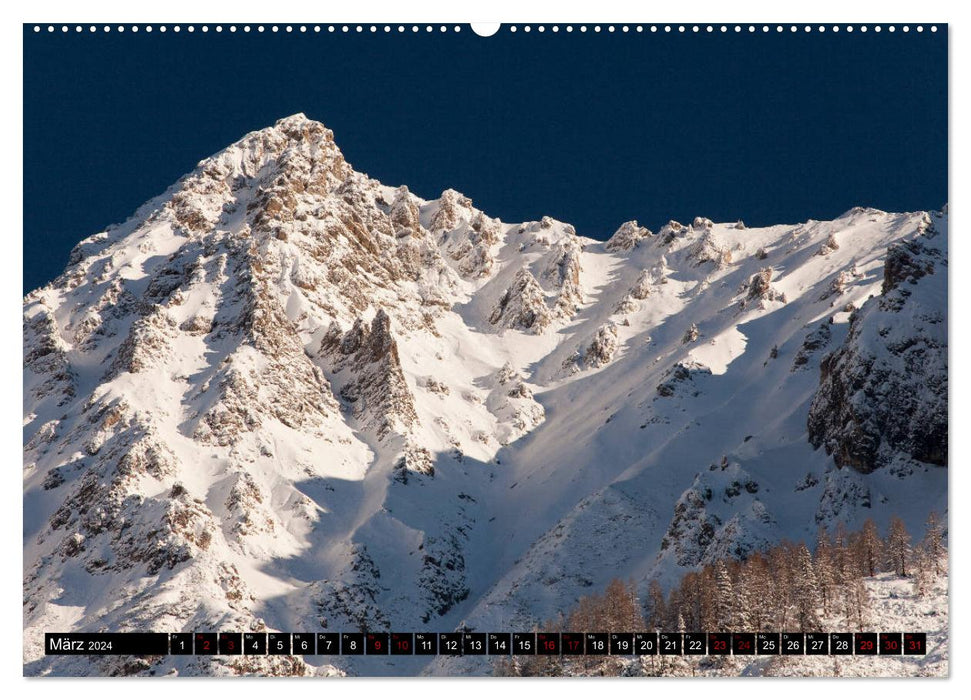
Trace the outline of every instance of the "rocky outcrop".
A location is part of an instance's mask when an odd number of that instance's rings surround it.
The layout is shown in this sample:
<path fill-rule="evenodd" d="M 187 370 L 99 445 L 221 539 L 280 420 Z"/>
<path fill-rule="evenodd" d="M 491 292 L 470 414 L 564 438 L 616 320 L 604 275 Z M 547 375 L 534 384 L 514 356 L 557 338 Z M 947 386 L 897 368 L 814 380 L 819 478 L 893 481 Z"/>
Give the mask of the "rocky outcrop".
<path fill-rule="evenodd" d="M 841 296 L 852 282 L 859 278 L 861 275 L 854 264 L 850 269 L 842 270 L 833 278 L 825 292 L 820 297 L 820 301 L 835 297 Z"/>
<path fill-rule="evenodd" d="M 879 297 L 869 299 L 851 316 L 850 329 L 843 344 L 821 362 L 820 385 L 812 401 L 808 419 L 809 439 L 815 448 L 823 447 L 839 467 L 850 467 L 865 474 L 901 458 L 946 467 L 948 458 L 947 390 L 948 386 L 947 323 L 941 300 L 946 297 L 946 241 L 930 228 L 889 250 L 885 265 L 883 291 Z"/>
<path fill-rule="evenodd" d="M 640 304 L 635 300 L 631 294 L 627 294 L 622 298 L 614 308 L 613 313 L 616 314 L 623 315 L 635 312 L 640 309 Z"/>
<path fill-rule="evenodd" d="M 419 199 L 409 192 L 408 187 L 402 186 L 396 190 L 394 199 L 390 208 L 389 215 L 394 234 L 398 238 L 415 235 L 422 235 L 424 230 L 420 222 Z"/>
<path fill-rule="evenodd" d="M 192 433 L 195 438 L 212 444 L 230 445 L 245 433 L 257 431 L 268 418 L 294 429 L 316 431 L 337 412 L 337 402 L 323 373 L 308 357 L 292 322 L 271 290 L 271 273 L 275 259 L 273 253 L 260 258 L 256 249 L 250 247 L 232 257 L 229 263 L 235 265 L 234 274 L 243 280 L 239 295 L 239 315 L 230 315 L 227 308 L 217 320 L 220 329 L 212 342 L 216 343 L 227 337 L 234 337 L 239 344 L 211 373 L 202 390 L 204 400 Z"/>
<path fill-rule="evenodd" d="M 886 261 L 884 267 L 884 276 L 881 292 L 885 296 L 893 290 L 899 288 L 904 282 L 914 285 L 923 277 L 935 272 L 935 263 L 947 265 L 937 248 L 926 246 L 925 241 L 928 232 L 933 236 L 933 231 L 930 227 L 930 220 L 926 218 L 924 226 L 921 231 L 923 235 L 912 240 L 899 243 L 892 246 L 888 249 Z M 909 296 L 905 289 L 903 297 Z"/>
<path fill-rule="evenodd" d="M 618 349 L 618 335 L 617 326 L 611 322 L 599 327 L 593 339 L 583 352 L 583 362 L 585 366 L 595 368 L 601 367 L 612 361 Z"/>
<path fill-rule="evenodd" d="M 391 319 L 383 309 L 379 309 L 369 326 L 363 319 L 358 319 L 349 331 L 343 334 L 338 326 L 333 325 L 321 342 L 319 352 L 330 361 L 331 371 L 338 375 L 339 396 L 352 406 L 353 414 L 365 430 L 373 431 L 380 440 L 392 433 L 407 434 L 418 421 L 413 397 L 403 374 L 398 353 L 398 347 L 391 329 Z"/>
<path fill-rule="evenodd" d="M 76 382 L 67 353 L 68 346 L 58 334 L 57 325 L 53 315 L 47 308 L 42 307 L 31 317 L 25 312 L 23 328 L 24 338 L 24 351 L 23 364 L 25 372 L 29 371 L 35 379 L 31 382 L 25 377 L 25 393 L 29 392 L 36 401 L 52 401 L 58 405 L 63 405 L 75 396 Z"/>
<path fill-rule="evenodd" d="M 702 232 L 697 241 L 691 245 L 688 251 L 688 258 L 695 267 L 710 263 L 714 269 L 718 269 L 732 262 L 733 257 L 731 249 L 724 246 L 717 240 L 711 228 L 709 220 L 703 219 L 700 225 L 693 225 L 692 230 Z M 699 220 L 695 219 L 695 224 L 699 224 Z"/>
<path fill-rule="evenodd" d="M 693 323 L 685 330 L 681 340 L 682 345 L 688 345 L 697 341 L 700 335 L 700 332 L 697 324 Z"/>
<path fill-rule="evenodd" d="M 506 445 L 531 431 L 545 420 L 545 412 L 541 404 L 536 401 L 522 374 L 507 363 L 492 377 L 493 388 L 486 399 L 485 405 L 496 420 L 495 436 L 500 445 Z"/>
<path fill-rule="evenodd" d="M 353 544 L 349 546 L 348 564 L 335 580 L 323 581 L 313 585 L 312 599 L 317 616 L 318 627 L 327 630 L 355 629 L 364 632 L 390 629 L 390 622 L 377 604 L 382 591 L 382 572 L 364 544 Z"/>
<path fill-rule="evenodd" d="M 532 333 L 540 333 L 548 327 L 553 319 L 552 313 L 547 305 L 542 288 L 528 269 L 522 268 L 516 275 L 512 284 L 500 298 L 494 307 L 488 321 L 494 326 L 520 330 Z"/>
<path fill-rule="evenodd" d="M 169 344 L 178 325 L 167 313 L 164 307 L 158 306 L 145 316 L 141 317 L 133 323 L 129 335 L 122 343 L 108 372 L 105 376 L 105 380 L 109 380 L 124 372 L 136 373 L 158 366 L 159 362 L 169 351 Z"/>
<path fill-rule="evenodd" d="M 744 297 L 739 303 L 739 307 L 743 309 L 755 304 L 763 306 L 768 302 L 776 301 L 786 303 L 786 295 L 774 288 L 771 283 L 774 272 L 771 267 L 765 267 L 751 277 L 750 282 L 743 288 Z"/>
<path fill-rule="evenodd" d="M 445 190 L 437 202 L 438 207 L 433 216 L 430 225 L 432 233 L 436 236 L 444 252 L 456 265 L 460 275 L 469 279 L 476 279 L 488 276 L 494 269 L 496 249 L 501 239 L 502 225 L 498 219 L 494 219 L 473 208 L 472 201 L 454 190 Z"/>
<path fill-rule="evenodd" d="M 466 572 L 466 563 L 463 551 L 468 540 L 471 523 L 467 517 L 462 517 L 459 525 L 440 537 L 427 537 L 421 546 L 422 560 L 418 581 L 425 607 L 420 620 L 427 624 L 433 619 L 447 614 L 455 605 L 467 599 L 471 591 Z"/>
<path fill-rule="evenodd" d="M 774 540 L 775 521 L 759 498 L 761 487 L 738 463 L 723 458 L 720 464 L 712 464 L 708 470 L 697 474 L 691 486 L 685 490 L 675 505 L 673 517 L 662 539 L 658 560 L 671 558 L 681 567 L 691 567 L 724 559 L 742 559 L 770 544 Z"/>
<path fill-rule="evenodd" d="M 619 347 L 618 336 L 618 325 L 611 321 L 600 326 L 587 345 L 578 347 L 562 364 L 558 376 L 568 376 L 587 369 L 598 369 L 610 363 L 614 358 Z"/>
<path fill-rule="evenodd" d="M 791 371 L 795 372 L 799 369 L 807 366 L 811 358 L 812 358 L 829 345 L 832 335 L 830 324 L 827 320 L 820 323 L 807 334 L 802 344 L 794 357 Z"/>
<path fill-rule="evenodd" d="M 557 292 L 554 308 L 554 312 L 563 320 L 569 320 L 575 315 L 583 301 L 583 297 L 580 283 L 582 247 L 574 234 L 553 246 L 548 264 L 542 275 L 542 279 L 553 287 Z"/>
<path fill-rule="evenodd" d="M 820 247 L 817 254 L 822 256 L 826 256 L 839 249 L 840 247 L 836 237 L 835 233 L 831 233 L 825 242 Z"/>
<path fill-rule="evenodd" d="M 677 239 L 685 235 L 687 229 L 683 224 L 671 219 L 668 223 L 661 227 L 657 235 L 658 245 L 664 246 L 668 246 Z"/>
<path fill-rule="evenodd" d="M 645 227 L 639 226 L 636 220 L 626 222 L 620 226 L 617 230 L 605 244 L 605 250 L 612 252 L 628 252 L 638 245 L 640 241 L 653 235 L 651 231 Z"/>
<path fill-rule="evenodd" d="M 462 218 L 471 218 L 472 212 L 472 200 L 453 189 L 443 191 L 438 201 L 438 208 L 431 221 L 430 229 L 434 234 L 456 230 Z"/>
<path fill-rule="evenodd" d="M 668 372 L 666 379 L 656 387 L 657 396 L 664 398 L 679 396 L 698 396 L 701 392 L 698 380 L 703 377 L 711 375 L 711 369 L 701 363 L 690 361 L 676 363 Z"/>
<path fill-rule="evenodd" d="M 471 221 L 455 242 L 448 247 L 450 258 L 458 263 L 458 268 L 461 275 L 473 279 L 487 276 L 492 272 L 495 262 L 495 246 L 500 241 L 501 225 L 499 221 L 486 216 L 480 211 L 473 216 Z"/>

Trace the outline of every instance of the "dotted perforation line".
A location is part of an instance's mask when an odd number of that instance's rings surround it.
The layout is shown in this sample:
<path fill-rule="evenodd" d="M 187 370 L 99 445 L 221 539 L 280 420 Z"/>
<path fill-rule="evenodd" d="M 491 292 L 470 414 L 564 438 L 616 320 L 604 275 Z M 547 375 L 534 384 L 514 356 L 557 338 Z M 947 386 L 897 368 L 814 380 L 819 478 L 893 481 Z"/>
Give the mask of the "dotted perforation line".
<path fill-rule="evenodd" d="M 33 32 L 64 33 L 72 32 L 107 33 L 170 32 L 207 33 L 211 32 L 220 33 L 321 33 L 402 33 L 408 32 L 415 33 L 423 31 L 427 33 L 458 33 L 464 30 L 460 25 L 279 25 L 245 25 L 33 25 Z"/>
<path fill-rule="evenodd" d="M 912 30 L 921 33 L 925 31 L 938 32 L 938 26 L 934 25 L 752 25 L 573 25 L 517 25 L 513 24 L 503 28 L 510 33 L 529 33 L 533 31 L 543 33 L 548 30 L 554 33 L 562 32 L 571 33 L 576 31 L 582 33 L 592 32 L 651 33 L 754 33 L 813 32 L 824 33 L 828 31 L 852 33 L 856 31 L 863 33 L 870 31 L 877 33 L 884 31 L 892 33 L 899 31 L 908 33 Z"/>
<path fill-rule="evenodd" d="M 522 25 L 510 24 L 502 28 L 509 33 L 561 33 L 586 32 L 601 33 L 660 33 L 702 34 L 713 33 L 824 33 L 883 32 L 938 32 L 938 25 L 779 25 L 538 25 Z M 33 32 L 118 33 L 167 33 L 195 32 L 236 33 L 372 33 L 458 33 L 464 30 L 461 25 L 362 25 L 358 24 L 324 25 L 177 25 L 39 25 L 33 25 Z"/>

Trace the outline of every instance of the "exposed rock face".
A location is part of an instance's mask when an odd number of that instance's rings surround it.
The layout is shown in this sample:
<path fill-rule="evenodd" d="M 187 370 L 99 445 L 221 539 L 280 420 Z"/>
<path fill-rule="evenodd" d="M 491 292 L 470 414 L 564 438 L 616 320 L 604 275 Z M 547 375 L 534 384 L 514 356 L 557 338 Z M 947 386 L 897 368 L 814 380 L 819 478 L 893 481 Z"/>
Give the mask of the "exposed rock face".
<path fill-rule="evenodd" d="M 606 365 L 613 359 L 618 347 L 617 328 L 615 324 L 609 323 L 600 327 L 590 344 L 583 353 L 583 361 L 586 366 L 596 368 Z"/>
<path fill-rule="evenodd" d="M 390 624 L 378 605 L 382 582 L 382 571 L 371 556 L 366 545 L 349 545 L 349 564 L 336 581 L 324 581 L 314 585 L 313 600 L 320 628 L 336 630 L 350 628 L 364 631 L 388 629 Z"/>
<path fill-rule="evenodd" d="M 872 512 L 875 500 L 863 475 L 852 469 L 836 469 L 826 473 L 818 506 L 814 518 L 816 524 L 832 524 L 848 520 L 853 514 L 861 511 Z"/>
<path fill-rule="evenodd" d="M 639 310 L 640 306 L 631 294 L 626 294 L 614 308 L 614 314 L 627 314 Z"/>
<path fill-rule="evenodd" d="M 523 375 L 499 373 L 482 397 L 467 384 L 456 390 L 432 373 L 424 351 L 442 340 L 438 325 L 462 297 L 494 279 L 509 227 L 474 208 L 470 199 L 451 189 L 432 202 L 419 199 L 405 187 L 389 188 L 350 168 L 325 127 L 298 114 L 245 137 L 211 158 L 122 223 L 77 244 L 64 275 L 24 299 L 25 470 L 25 486 L 57 497 L 41 529 L 32 532 L 27 594 L 33 601 L 26 627 L 53 615 L 56 583 L 76 565 L 121 589 L 142 577 L 207 578 L 226 593 L 202 593 L 167 619 L 158 614 L 167 604 L 165 587 L 146 589 L 139 616 L 129 615 L 123 625 L 179 627 L 195 617 L 202 627 L 224 620 L 237 629 L 259 629 L 262 623 L 247 606 L 252 595 L 236 584 L 235 558 L 284 559 L 320 521 L 332 484 L 321 482 L 320 473 L 358 478 L 373 471 L 403 485 L 416 473 L 432 478 L 443 453 L 458 464 L 469 451 L 478 459 L 533 430 L 545 417 Z M 580 282 L 583 244 L 571 226 L 546 218 L 523 226 L 521 272 L 497 308 L 494 329 L 517 328 L 534 334 L 572 319 L 583 300 Z M 464 537 L 451 541 L 436 532 L 437 553 L 407 581 L 410 586 L 449 579 L 427 608 L 434 617 L 461 600 L 467 585 L 457 573 Z M 366 550 L 356 549 L 333 572 L 335 590 L 361 592 L 353 562 L 366 569 Z M 226 674 L 261 671 L 302 674 L 305 664 L 217 664 Z M 436 398 L 424 426 L 409 381 Z M 410 361 L 425 365 L 421 372 L 403 366 L 398 337 L 414 338 Z M 78 625 L 120 625 L 119 619 L 89 619 Z M 312 499 L 296 483 L 311 483 Z M 457 400 L 465 417 L 452 419 Z"/>
<path fill-rule="evenodd" d="M 745 308 L 753 303 L 763 304 L 774 301 L 786 302 L 785 294 L 777 290 L 770 284 L 774 273 L 772 267 L 764 267 L 757 274 L 753 275 L 745 289 L 745 296 L 740 303 L 740 308 Z"/>
<path fill-rule="evenodd" d="M 661 260 L 649 269 L 643 270 L 636 281 L 614 309 L 614 313 L 621 314 L 634 313 L 642 308 L 638 302 L 648 298 L 656 287 L 667 283 L 667 279 L 664 273 L 666 262 L 662 255 Z"/>
<path fill-rule="evenodd" d="M 703 232 L 689 250 L 689 258 L 695 266 L 700 266 L 710 262 L 716 269 L 732 263 L 732 251 L 719 243 L 708 225 L 711 221 L 704 219 L 699 226 L 692 226 L 693 230 Z M 697 218 L 694 223 L 700 223 Z"/>
<path fill-rule="evenodd" d="M 577 348 L 575 352 L 563 362 L 561 375 L 569 375 L 587 369 L 595 369 L 605 366 L 613 360 L 619 347 L 618 338 L 618 325 L 613 322 L 609 322 L 599 327 L 588 344 Z"/>
<path fill-rule="evenodd" d="M 674 240 L 684 235 L 686 231 L 686 227 L 682 224 L 671 219 L 668 223 L 661 227 L 657 235 L 659 245 L 666 246 L 670 245 Z"/>
<path fill-rule="evenodd" d="M 605 244 L 605 249 L 610 252 L 626 252 L 632 250 L 643 239 L 653 235 L 649 229 L 638 225 L 637 221 L 628 221 L 621 225 L 618 229 Z"/>
<path fill-rule="evenodd" d="M 947 421 L 947 327 L 941 304 L 947 280 L 946 239 L 929 228 L 889 250 L 884 272 L 883 294 L 866 302 L 852 314 L 849 332 L 842 346 L 822 361 L 820 386 L 812 402 L 808 420 L 809 437 L 814 447 L 824 447 L 839 467 L 848 466 L 865 474 L 901 458 L 946 467 L 948 458 Z"/>
<path fill-rule="evenodd" d="M 391 319 L 384 310 L 380 308 L 369 326 L 360 318 L 346 334 L 341 334 L 338 327 L 333 326 L 321 342 L 320 352 L 332 359 L 332 372 L 349 379 L 342 383 L 339 391 L 341 398 L 353 405 L 354 415 L 367 430 L 373 430 L 381 440 L 391 433 L 406 434 L 418 420 L 414 405 L 414 399 L 403 375 L 396 342 L 391 331 Z"/>
<path fill-rule="evenodd" d="M 692 323 L 682 336 L 681 344 L 686 345 L 693 343 L 698 340 L 700 334 L 698 326 L 696 324 Z"/>
<path fill-rule="evenodd" d="M 819 255 L 825 256 L 839 249 L 839 245 L 834 232 L 827 239 L 820 248 L 818 252 Z"/>
<path fill-rule="evenodd" d="M 42 306 L 32 317 L 25 313 L 24 326 L 24 342 L 27 349 L 24 356 L 24 369 L 42 380 L 31 392 L 35 401 L 52 402 L 56 405 L 63 405 L 75 395 L 75 379 L 66 352 L 68 346 L 58 334 L 56 325 L 51 313 L 46 307 Z"/>
<path fill-rule="evenodd" d="M 486 401 L 487 407 L 497 420 L 496 437 L 500 444 L 505 445 L 510 443 L 534 429 L 545 419 L 545 412 L 541 404 L 536 401 L 522 374 L 507 363 L 493 377 L 494 387 Z"/>
<path fill-rule="evenodd" d="M 692 567 L 726 558 L 743 558 L 769 544 L 774 539 L 775 521 L 759 498 L 760 486 L 739 464 L 724 458 L 719 465 L 714 464 L 696 476 L 692 485 L 681 496 L 674 507 L 674 515 L 662 540 L 659 560 L 671 557 L 681 566 Z"/>
<path fill-rule="evenodd" d="M 889 248 L 884 268 L 884 279 L 881 291 L 883 295 L 899 287 L 902 283 L 907 282 L 913 285 L 921 278 L 935 272 L 935 262 L 941 261 L 941 256 L 939 248 L 930 248 L 924 243 L 928 233 L 933 238 L 933 232 L 929 220 L 921 232 L 925 236 L 899 243 Z M 905 293 L 904 297 L 910 295 Z"/>
<path fill-rule="evenodd" d="M 456 263 L 458 271 L 463 277 L 474 279 L 485 277 L 492 272 L 495 261 L 496 247 L 502 235 L 502 226 L 499 220 L 488 217 L 482 212 L 474 209 L 470 199 L 453 190 L 445 190 L 438 201 L 438 207 L 431 221 L 431 230 L 443 243 L 443 249 L 449 258 Z"/>
<path fill-rule="evenodd" d="M 824 321 L 820 323 L 812 330 L 807 334 L 805 339 L 799 350 L 796 354 L 793 361 L 792 371 L 805 367 L 811 358 L 815 355 L 822 349 L 829 345 L 832 336 L 832 332 L 829 323 Z"/>
<path fill-rule="evenodd" d="M 232 444 L 244 433 L 259 429 L 267 418 L 272 418 L 289 427 L 302 430 L 317 431 L 337 414 L 337 403 L 323 374 L 308 358 L 294 326 L 272 290 L 272 274 L 281 264 L 278 254 L 272 250 L 260 257 L 253 247 L 236 248 L 227 258 L 233 272 L 243 284 L 238 295 L 238 314 L 232 314 L 228 308 L 214 320 L 217 326 L 212 341 L 232 338 L 239 344 L 210 375 L 205 386 L 192 436 L 203 441 L 224 446 Z"/>
<path fill-rule="evenodd" d="M 133 323 L 129 335 L 121 345 L 105 379 L 112 378 L 123 372 L 138 372 L 156 366 L 169 349 L 168 342 L 178 324 L 167 314 L 164 307 L 158 306 L 147 315 L 140 318 Z"/>
<path fill-rule="evenodd" d="M 466 562 L 463 552 L 472 524 L 464 517 L 457 527 L 440 537 L 429 537 L 423 543 L 422 565 L 419 581 L 423 595 L 423 601 L 426 606 L 421 618 L 426 623 L 437 617 L 447 614 L 454 606 L 468 598 L 470 591 L 470 584 L 466 575 Z"/>
<path fill-rule="evenodd" d="M 234 563 L 224 557 L 232 547 L 209 506 L 174 479 L 180 470 L 178 460 L 154 427 L 124 403 L 92 404 L 86 418 L 97 430 L 97 442 L 82 461 L 60 471 L 59 479 L 50 479 L 51 488 L 66 490 L 64 500 L 37 537 L 37 545 L 51 549 L 51 555 L 36 560 L 25 570 L 24 587 L 27 616 L 40 611 L 48 582 L 63 567 L 107 582 L 113 577 L 129 577 L 135 581 L 165 580 L 174 587 L 192 591 L 222 610 L 222 623 L 240 629 L 261 629 L 252 612 L 254 598 Z M 124 616 L 115 619 L 121 611 L 104 611 L 109 629 L 142 631 L 180 625 L 196 614 L 194 598 L 177 598 L 168 602 L 161 616 L 143 587 L 133 586 L 126 591 Z M 124 656 L 97 660 L 102 674 L 149 672 L 154 661 L 123 667 Z M 268 674 L 284 673 L 282 660 L 253 660 L 248 672 Z M 232 674 L 244 672 L 240 667 L 202 664 L 201 673 Z M 287 673 L 303 674 L 307 668 L 302 660 L 295 659 Z M 209 575 L 201 579 L 193 577 L 189 562 L 205 568 Z"/>
<path fill-rule="evenodd" d="M 463 218 L 468 217 L 472 214 L 472 200 L 453 189 L 446 189 L 441 195 L 438 201 L 439 207 L 432 220 L 430 229 L 434 233 L 452 231 L 457 227 Z"/>
<path fill-rule="evenodd" d="M 540 333 L 549 326 L 552 320 L 552 315 L 544 297 L 543 290 L 528 269 L 524 268 L 517 273 L 512 284 L 500 298 L 496 304 L 489 318 L 489 322 L 497 327 L 517 329 L 533 333 Z"/>
<path fill-rule="evenodd" d="M 407 186 L 401 186 L 396 190 L 389 214 L 395 235 L 400 238 L 411 235 L 422 235 L 424 230 L 420 223 L 419 200 L 409 192 Z"/>
<path fill-rule="evenodd" d="M 581 270 L 580 255 L 583 248 L 574 235 L 556 244 L 552 250 L 550 261 L 543 274 L 543 279 L 553 286 L 557 291 L 554 312 L 562 319 L 567 320 L 573 317 L 576 313 L 583 301 L 580 279 Z"/>
<path fill-rule="evenodd" d="M 645 270 L 641 274 L 637 281 L 631 289 L 629 293 L 634 299 L 642 300 L 647 298 L 651 292 L 651 288 L 656 284 L 660 284 L 663 277 L 663 272 L 652 270 L 651 271 Z"/>
<path fill-rule="evenodd" d="M 659 397 L 666 398 L 685 395 L 696 396 L 700 393 L 700 389 L 696 383 L 697 378 L 711 375 L 711 369 L 704 365 L 696 362 L 677 362 L 669 373 L 669 378 L 657 386 L 656 390 Z"/>
<path fill-rule="evenodd" d="M 841 270 L 833 279 L 829 287 L 820 298 L 821 301 L 835 296 L 841 296 L 845 291 L 848 285 L 860 276 L 859 271 L 854 267 L 848 270 Z"/>

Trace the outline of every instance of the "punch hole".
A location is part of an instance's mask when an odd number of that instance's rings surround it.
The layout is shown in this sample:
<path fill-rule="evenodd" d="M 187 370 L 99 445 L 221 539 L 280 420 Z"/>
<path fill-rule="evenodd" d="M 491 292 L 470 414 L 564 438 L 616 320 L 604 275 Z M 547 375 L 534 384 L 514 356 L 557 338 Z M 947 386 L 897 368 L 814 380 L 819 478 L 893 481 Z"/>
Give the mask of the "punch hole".
<path fill-rule="evenodd" d="M 472 22 L 472 31 L 476 36 L 487 37 L 491 36 L 497 32 L 502 25 L 497 22 Z"/>

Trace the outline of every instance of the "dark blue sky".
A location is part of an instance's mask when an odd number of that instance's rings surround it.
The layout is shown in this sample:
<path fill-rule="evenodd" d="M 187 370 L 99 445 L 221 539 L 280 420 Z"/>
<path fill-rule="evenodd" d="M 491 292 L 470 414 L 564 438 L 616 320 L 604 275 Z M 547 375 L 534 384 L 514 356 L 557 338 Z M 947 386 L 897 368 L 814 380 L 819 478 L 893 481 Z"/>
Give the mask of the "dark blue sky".
<path fill-rule="evenodd" d="M 632 217 L 653 229 L 671 218 L 686 220 L 696 215 L 757 225 L 833 217 L 858 203 L 892 211 L 937 208 L 947 200 L 947 31 L 936 32 L 713 34 L 516 32 L 480 39 L 467 28 L 455 33 L 214 33 L 36 33 L 24 26 L 24 290 L 31 290 L 60 273 L 75 242 L 125 218 L 208 156 L 249 132 L 297 111 L 328 125 L 350 164 L 389 185 L 406 184 L 421 197 L 434 198 L 447 186 L 460 190 L 491 215 L 510 221 L 536 219 L 546 214 L 574 224 L 580 234 L 603 238 Z"/>

